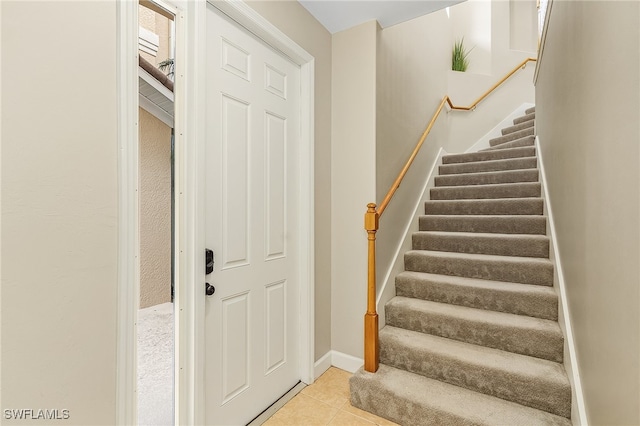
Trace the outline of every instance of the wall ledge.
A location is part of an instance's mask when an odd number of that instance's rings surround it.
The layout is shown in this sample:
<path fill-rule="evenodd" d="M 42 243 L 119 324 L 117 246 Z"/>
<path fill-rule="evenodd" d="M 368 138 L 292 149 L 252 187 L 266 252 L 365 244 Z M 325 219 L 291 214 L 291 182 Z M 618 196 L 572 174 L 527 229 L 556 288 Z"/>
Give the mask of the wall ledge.
<path fill-rule="evenodd" d="M 536 67 L 534 71 L 534 76 L 533 81 L 535 87 L 536 86 L 540 68 L 542 63 L 544 49 L 546 44 L 546 40 L 550 18 L 553 6 L 553 0 L 548 0 L 545 16 L 543 29 L 541 37 L 539 44 L 538 53 L 536 64 Z"/>

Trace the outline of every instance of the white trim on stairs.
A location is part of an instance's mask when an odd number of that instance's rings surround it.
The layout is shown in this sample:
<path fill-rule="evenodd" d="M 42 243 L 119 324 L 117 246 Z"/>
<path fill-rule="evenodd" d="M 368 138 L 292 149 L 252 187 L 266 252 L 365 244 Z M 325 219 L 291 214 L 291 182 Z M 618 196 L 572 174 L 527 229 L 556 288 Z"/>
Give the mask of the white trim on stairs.
<path fill-rule="evenodd" d="M 564 366 L 572 386 L 572 419 L 573 425 L 588 426 L 588 423 L 577 358 L 567 297 L 566 294 L 566 288 L 556 236 L 555 226 L 546 179 L 546 175 L 540 148 L 540 141 L 538 136 L 535 136 L 535 144 L 540 174 L 540 178 L 543 190 L 544 204 L 548 220 L 548 232 L 551 242 L 551 251 L 550 255 L 555 265 L 555 286 L 558 293 L 559 301 L 559 317 L 558 321 L 565 335 L 565 343 Z"/>
<path fill-rule="evenodd" d="M 424 205 L 424 201 L 428 199 L 428 192 L 434 185 L 434 179 L 437 174 L 437 167 L 441 162 L 442 156 L 448 153 L 441 147 L 438 152 L 430 169 L 419 196 L 416 201 L 412 215 L 405 225 L 403 237 L 399 242 L 394 254 L 393 260 L 385 274 L 378 295 L 376 302 L 377 309 L 379 316 L 379 327 L 382 328 L 385 324 L 385 313 L 384 306 L 391 298 L 395 296 L 395 286 L 388 283 L 394 284 L 396 275 L 404 270 L 404 253 L 411 250 L 412 238 L 412 233 L 418 229 L 418 224 L 419 216 L 424 215 L 420 211 L 420 207 Z"/>
<path fill-rule="evenodd" d="M 315 380 L 332 366 L 354 374 L 358 369 L 364 365 L 364 360 L 335 350 L 330 350 L 317 361 L 315 363 L 314 368 Z"/>
<path fill-rule="evenodd" d="M 490 139 L 496 138 L 502 136 L 501 130 L 508 127 L 513 126 L 513 120 L 521 116 L 525 115 L 525 110 L 536 105 L 532 103 L 523 103 L 488 132 L 474 144 L 465 151 L 465 153 L 473 152 L 477 152 L 483 149 L 490 148 Z"/>

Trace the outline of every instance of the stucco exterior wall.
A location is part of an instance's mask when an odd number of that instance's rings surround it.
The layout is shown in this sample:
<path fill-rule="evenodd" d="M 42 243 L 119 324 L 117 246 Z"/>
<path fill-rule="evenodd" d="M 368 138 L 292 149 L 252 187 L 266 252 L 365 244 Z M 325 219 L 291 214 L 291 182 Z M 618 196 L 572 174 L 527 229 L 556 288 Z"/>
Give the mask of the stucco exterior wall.
<path fill-rule="evenodd" d="M 68 410 L 69 418 L 58 423 L 68 425 L 115 425 L 116 375 L 116 317 L 118 210 L 117 193 L 116 2 L 112 1 L 55 2 L 1 1 L 0 5 L 2 41 L 0 52 L 2 65 L 1 165 L 1 288 L 2 292 L 0 330 L 2 424 L 45 424 L 42 420 L 8 420 L 4 409 L 47 409 Z"/>
<path fill-rule="evenodd" d="M 638 123 L 640 112 L 640 3 L 633 1 L 554 1 L 536 85 L 536 127 L 540 140 L 561 262 L 564 273 L 569 312 L 572 323 L 578 364 L 589 423 L 595 425 L 640 425 L 640 274 L 639 268 L 640 250 L 640 129 Z"/>
<path fill-rule="evenodd" d="M 140 240 L 140 308 L 143 308 L 171 301 L 171 128 L 143 109 L 139 107 L 139 188 Z"/>
<path fill-rule="evenodd" d="M 145 52 L 140 52 L 141 56 L 152 64 L 157 66 L 157 64 L 169 58 L 170 58 L 170 44 L 172 41 L 170 38 L 170 20 L 164 16 L 157 13 L 141 5 L 138 7 L 139 21 L 139 25 L 144 28 L 158 35 L 159 37 L 159 43 L 157 55 L 155 57 L 152 55 Z"/>

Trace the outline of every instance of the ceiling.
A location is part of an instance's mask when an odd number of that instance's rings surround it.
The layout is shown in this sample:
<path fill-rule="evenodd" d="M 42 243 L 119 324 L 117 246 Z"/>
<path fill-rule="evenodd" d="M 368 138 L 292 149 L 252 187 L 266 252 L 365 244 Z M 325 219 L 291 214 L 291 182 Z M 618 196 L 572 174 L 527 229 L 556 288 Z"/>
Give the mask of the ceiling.
<path fill-rule="evenodd" d="M 378 21 L 383 28 L 407 21 L 461 2 L 465 0 L 298 0 L 302 5 L 332 34 L 374 19 Z"/>

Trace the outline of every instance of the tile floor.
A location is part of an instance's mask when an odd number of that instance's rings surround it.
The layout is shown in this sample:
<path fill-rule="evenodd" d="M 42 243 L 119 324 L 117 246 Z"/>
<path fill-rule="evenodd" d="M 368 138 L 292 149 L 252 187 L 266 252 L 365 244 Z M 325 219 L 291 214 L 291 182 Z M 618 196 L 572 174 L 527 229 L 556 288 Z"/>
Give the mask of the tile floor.
<path fill-rule="evenodd" d="M 349 388 L 348 379 L 352 374 L 334 367 L 331 367 L 311 385 L 305 388 L 272 416 L 262 425 L 269 426 L 307 426 L 324 425 L 347 426 L 369 426 L 374 425 L 389 426 L 398 425 L 394 423 L 351 406 L 349 399 Z"/>

